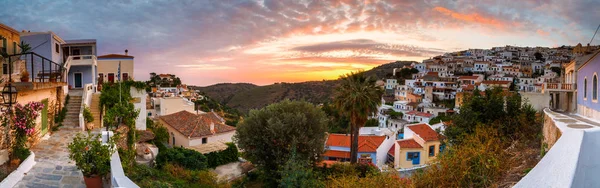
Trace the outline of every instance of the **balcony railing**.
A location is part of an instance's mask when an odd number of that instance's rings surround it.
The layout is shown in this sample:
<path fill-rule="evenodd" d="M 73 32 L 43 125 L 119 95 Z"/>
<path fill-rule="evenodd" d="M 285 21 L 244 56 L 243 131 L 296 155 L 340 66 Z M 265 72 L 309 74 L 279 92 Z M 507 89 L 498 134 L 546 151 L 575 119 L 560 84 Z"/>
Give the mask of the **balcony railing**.
<path fill-rule="evenodd" d="M 80 65 L 96 65 L 97 61 L 97 59 L 95 55 L 70 55 L 67 59 L 65 67 L 75 66 Z"/>
<path fill-rule="evenodd" d="M 3 69 L 3 73 L 8 74 L 8 79 L 14 81 L 27 79 L 31 82 L 65 82 L 64 76 L 65 70 L 62 65 L 33 52 L 28 52 L 26 53 L 9 55 L 8 62 L 8 67 Z M 26 71 L 30 75 L 26 77 L 23 75 Z"/>
<path fill-rule="evenodd" d="M 576 88 L 575 84 L 567 83 L 545 83 L 544 86 L 545 90 L 552 91 L 574 91 Z"/>

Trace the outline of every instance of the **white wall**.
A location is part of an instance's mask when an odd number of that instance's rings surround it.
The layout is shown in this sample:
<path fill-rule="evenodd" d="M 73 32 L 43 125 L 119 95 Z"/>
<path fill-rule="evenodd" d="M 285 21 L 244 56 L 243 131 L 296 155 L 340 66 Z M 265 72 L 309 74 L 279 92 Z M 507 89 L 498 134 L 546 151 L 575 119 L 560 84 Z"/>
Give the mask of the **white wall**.
<path fill-rule="evenodd" d="M 523 102 L 528 101 L 533 107 L 535 109 L 539 111 L 545 108 L 549 108 L 550 96 L 548 92 L 546 93 L 540 93 L 524 92 L 520 92 L 522 99 Z"/>
<path fill-rule="evenodd" d="M 389 137 L 383 141 L 381 145 L 377 148 L 376 153 L 376 165 L 381 168 L 383 166 L 384 166 L 387 161 L 387 154 L 388 152 L 395 143 L 395 141 L 396 135 L 394 133 L 394 135 Z"/>
<path fill-rule="evenodd" d="M 232 142 L 232 138 L 236 131 L 230 131 L 232 132 L 228 132 L 211 136 L 207 137 L 207 143 L 211 143 L 219 141 L 224 142 Z M 194 146 L 203 144 L 202 143 L 202 138 L 199 138 L 195 139 L 190 139 L 189 144 L 189 146 Z"/>
<path fill-rule="evenodd" d="M 144 89 L 139 90 L 134 87 L 131 87 L 130 90 L 131 95 L 135 100 L 135 98 L 139 98 L 139 102 L 134 104 L 135 109 L 140 110 L 138 117 L 136 119 L 136 129 L 139 130 L 146 130 L 146 117 L 147 119 L 146 103 L 147 95 Z"/>
<path fill-rule="evenodd" d="M 192 104 L 188 104 L 183 98 L 177 97 L 172 97 L 168 98 L 160 98 L 160 112 L 159 116 L 162 116 L 171 114 L 184 110 L 194 113 L 195 114 L 193 102 Z"/>

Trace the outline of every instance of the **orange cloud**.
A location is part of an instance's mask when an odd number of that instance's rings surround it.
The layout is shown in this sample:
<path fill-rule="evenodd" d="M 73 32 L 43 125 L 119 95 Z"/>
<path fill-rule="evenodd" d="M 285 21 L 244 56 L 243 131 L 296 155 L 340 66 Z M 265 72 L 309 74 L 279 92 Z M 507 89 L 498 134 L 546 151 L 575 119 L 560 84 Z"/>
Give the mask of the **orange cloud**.
<path fill-rule="evenodd" d="M 536 32 L 537 34 L 544 37 L 549 35 L 551 33 L 541 30 L 542 29 L 538 29 Z"/>
<path fill-rule="evenodd" d="M 493 26 L 499 28 L 505 28 L 508 24 L 500 20 L 498 20 L 492 17 L 488 17 L 481 15 L 477 13 L 465 14 L 456 12 L 443 7 L 435 7 L 433 10 L 437 11 L 443 14 L 450 16 L 455 19 L 467 22 Z"/>

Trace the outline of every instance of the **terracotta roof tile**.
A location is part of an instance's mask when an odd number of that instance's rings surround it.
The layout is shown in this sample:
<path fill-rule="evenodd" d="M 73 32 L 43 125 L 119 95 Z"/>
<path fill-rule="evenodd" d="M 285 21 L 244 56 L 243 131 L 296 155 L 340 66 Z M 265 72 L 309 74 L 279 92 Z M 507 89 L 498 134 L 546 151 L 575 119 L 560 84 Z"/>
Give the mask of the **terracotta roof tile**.
<path fill-rule="evenodd" d="M 484 83 L 482 84 L 489 84 L 487 85 L 495 84 L 493 85 L 497 84 L 499 85 L 502 84 L 509 84 L 512 82 L 510 81 L 499 81 L 487 80 L 482 82 Z"/>
<path fill-rule="evenodd" d="M 207 113 L 198 115 L 187 111 L 181 111 L 176 113 L 160 117 L 164 122 L 184 135 L 192 138 L 197 137 L 202 137 L 226 132 L 235 131 L 235 127 L 230 126 L 226 125 L 222 122 L 217 120 L 211 116 L 216 116 L 216 114 Z M 212 122 L 214 125 L 214 133 L 209 129 Z"/>
<path fill-rule="evenodd" d="M 472 80 L 480 78 L 477 76 L 459 76 L 458 79 L 468 80 Z"/>
<path fill-rule="evenodd" d="M 411 125 L 407 127 L 411 130 L 425 141 L 434 141 L 439 140 L 439 134 L 432 129 L 429 125 L 425 124 L 418 124 L 414 125 Z"/>
<path fill-rule="evenodd" d="M 393 145 L 392 146 L 388 152 L 388 154 L 393 155 L 391 156 L 395 156 L 395 144 Z"/>
<path fill-rule="evenodd" d="M 359 136 L 358 147 L 358 151 L 361 152 L 376 152 L 377 149 L 385 139 L 387 137 L 383 136 Z M 328 137 L 326 144 L 328 146 L 348 147 L 349 148 L 351 146 L 350 137 L 349 135 L 341 134 L 330 134 Z"/>
<path fill-rule="evenodd" d="M 344 158 L 350 158 L 350 152 L 344 151 L 328 150 L 322 155 L 325 156 L 329 157 Z"/>
<path fill-rule="evenodd" d="M 413 139 L 412 138 L 410 139 L 402 140 L 398 140 L 397 143 L 399 144 L 400 148 L 422 148 L 422 146 Z"/>

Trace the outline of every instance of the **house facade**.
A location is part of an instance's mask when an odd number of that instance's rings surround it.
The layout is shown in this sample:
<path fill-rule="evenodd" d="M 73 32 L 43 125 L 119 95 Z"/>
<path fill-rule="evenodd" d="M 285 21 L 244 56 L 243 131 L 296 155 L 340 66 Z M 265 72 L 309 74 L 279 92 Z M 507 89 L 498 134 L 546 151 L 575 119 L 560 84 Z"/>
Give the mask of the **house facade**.
<path fill-rule="evenodd" d="M 422 123 L 423 124 L 406 125 L 404 129 L 404 139 L 395 141 L 394 147 L 390 149 L 389 153 L 394 153 L 394 168 L 410 168 L 427 164 L 438 156 L 440 152 L 444 148 L 440 144 L 440 135 L 431 128 L 428 124 Z"/>
<path fill-rule="evenodd" d="M 169 139 L 169 145 L 172 146 L 191 147 L 199 145 L 220 142 L 222 143 L 227 142 L 232 142 L 232 138 L 235 133 L 236 128 L 225 124 L 225 120 L 213 112 L 198 114 L 186 111 L 181 111 L 173 114 L 159 117 L 159 122 L 167 128 L 170 136 Z"/>
<path fill-rule="evenodd" d="M 358 138 L 358 153 L 357 158 L 358 160 L 365 159 L 369 161 L 373 164 L 382 165 L 387 161 L 387 151 L 392 147 L 394 138 L 385 136 L 372 136 L 360 135 Z M 331 161 L 339 161 L 343 162 L 350 161 L 350 148 L 351 146 L 350 135 L 342 134 L 329 134 L 325 146 L 326 150 L 324 154 L 323 153 L 324 160 Z"/>
<path fill-rule="evenodd" d="M 18 31 L 10 27 L 0 23 L 0 51 L 5 52 L 11 54 L 15 54 L 20 53 L 20 49 L 17 44 L 20 44 L 20 36 Z M 10 74 L 8 63 L 10 63 L 4 58 L 0 58 L 0 64 L 2 67 L 2 75 L 4 80 L 8 80 L 8 74 Z M 13 73 L 16 71 L 12 71 Z"/>
<path fill-rule="evenodd" d="M 38 54 L 53 61 L 53 62 L 62 63 L 64 58 L 62 46 L 66 43 L 63 39 L 51 31 L 45 32 L 20 32 L 22 42 L 29 45 L 32 49 L 30 51 Z M 36 66 L 37 70 L 41 70 L 41 67 L 37 67 Z"/>
<path fill-rule="evenodd" d="M 95 87 L 97 83 L 97 78 L 96 71 L 97 73 L 96 40 L 94 39 L 82 39 L 80 40 L 66 40 L 62 46 L 63 50 L 63 58 L 65 62 L 65 66 L 68 71 L 67 82 L 70 88 L 78 89 L 82 88 L 87 84 L 91 84 Z"/>
<path fill-rule="evenodd" d="M 128 80 L 134 80 L 133 76 L 134 72 L 134 57 L 129 55 L 128 56 L 127 49 L 125 55 L 119 54 L 110 54 L 98 56 L 98 67 L 97 65 L 98 71 L 97 76 L 99 85 L 106 82 L 109 83 L 113 83 L 117 82 L 119 78 L 123 81 Z M 116 75 L 118 74 L 119 65 L 120 63 L 120 75 Z"/>
<path fill-rule="evenodd" d="M 600 98 L 598 90 L 600 86 L 599 83 L 598 78 L 600 71 L 600 51 L 596 51 L 595 54 L 580 67 L 579 68 L 577 74 L 577 110 L 579 114 L 584 116 L 595 119 L 600 119 L 600 107 L 599 98 Z"/>

